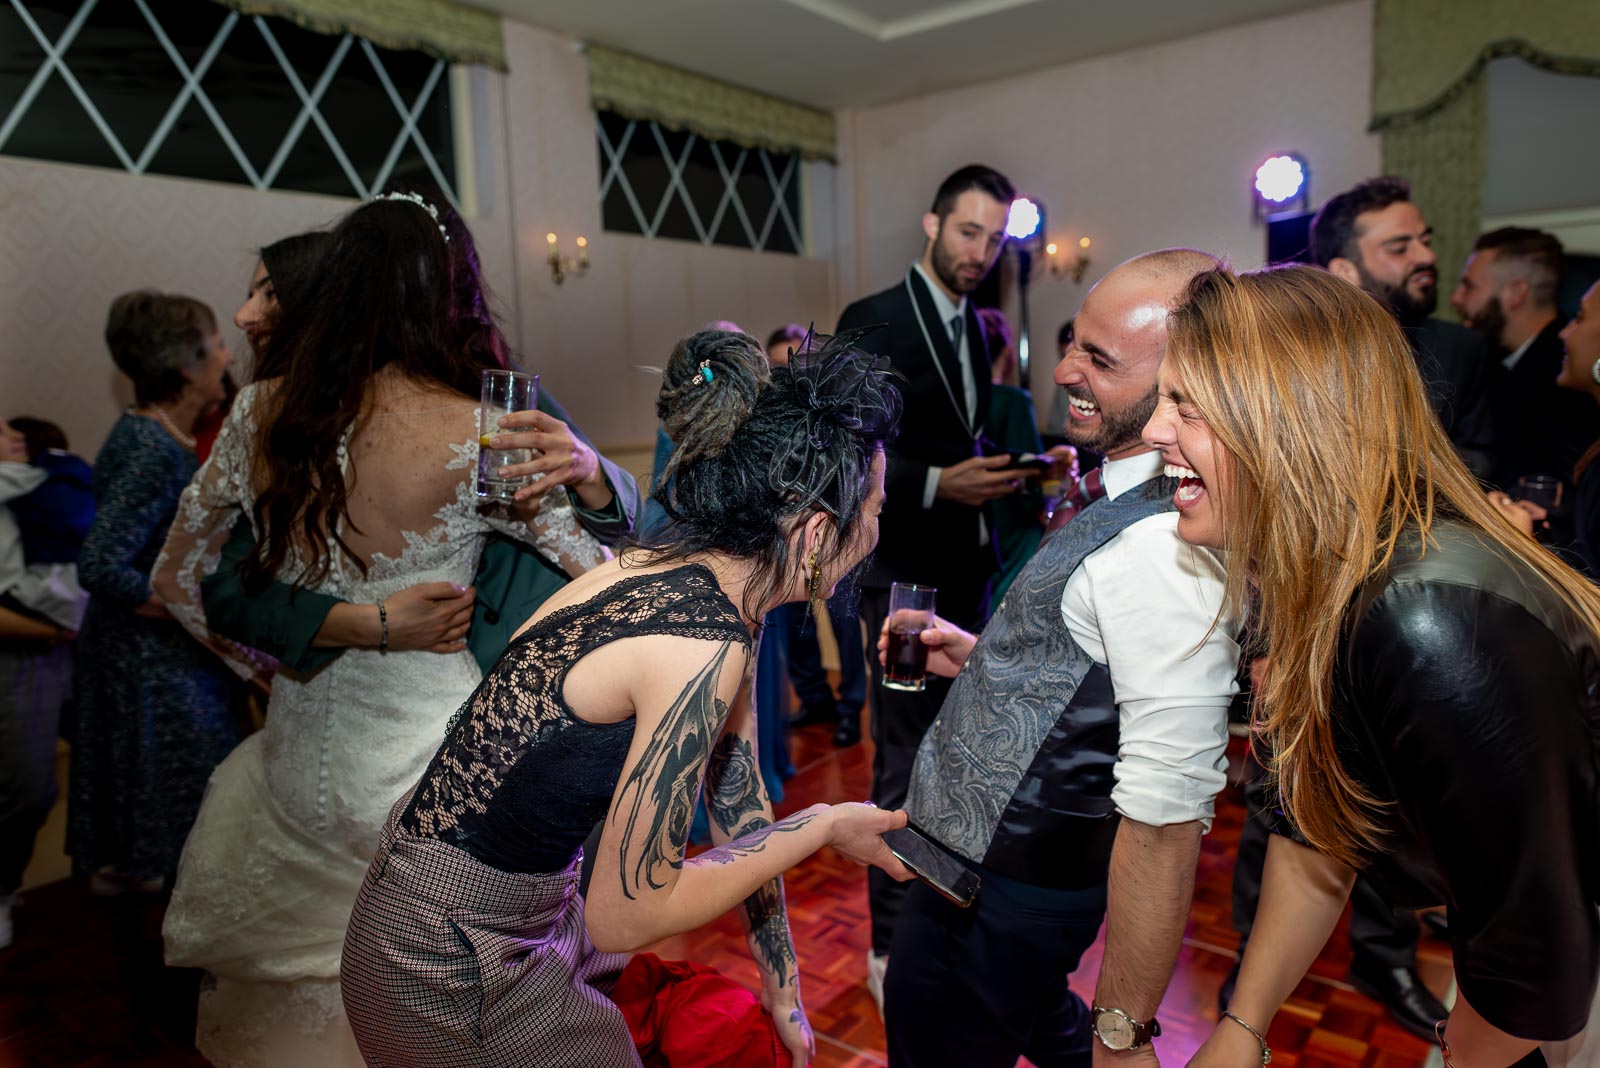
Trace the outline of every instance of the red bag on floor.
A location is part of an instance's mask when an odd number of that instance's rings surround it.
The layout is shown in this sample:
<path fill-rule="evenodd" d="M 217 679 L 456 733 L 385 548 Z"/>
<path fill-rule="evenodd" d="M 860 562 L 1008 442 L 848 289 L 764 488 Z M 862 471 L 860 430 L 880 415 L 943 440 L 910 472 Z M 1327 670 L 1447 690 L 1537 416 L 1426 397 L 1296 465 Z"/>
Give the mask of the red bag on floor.
<path fill-rule="evenodd" d="M 646 1068 L 785 1068 L 791 1062 L 789 1054 L 755 994 L 708 967 L 686 961 L 665 961 L 650 952 L 635 955 L 620 975 L 611 996 L 621 1010 Z"/>

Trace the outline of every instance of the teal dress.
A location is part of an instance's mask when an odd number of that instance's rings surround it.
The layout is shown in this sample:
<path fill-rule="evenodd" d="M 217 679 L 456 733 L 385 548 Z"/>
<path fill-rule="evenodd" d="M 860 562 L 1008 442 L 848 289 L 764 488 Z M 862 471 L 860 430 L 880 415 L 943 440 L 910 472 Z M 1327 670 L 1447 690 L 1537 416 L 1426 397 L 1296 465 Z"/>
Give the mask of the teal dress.
<path fill-rule="evenodd" d="M 1044 502 L 1040 478 L 1026 479 L 1019 491 L 996 501 L 992 505 L 995 522 L 994 535 L 1002 565 L 992 587 L 990 604 L 997 606 L 1012 583 L 1038 547 L 1044 532 L 1041 516 Z M 993 443 L 1002 449 L 1013 452 L 1038 454 L 1043 450 L 1032 399 L 1026 391 L 1012 386 L 996 385 L 991 388 L 989 417 L 985 430 Z"/>

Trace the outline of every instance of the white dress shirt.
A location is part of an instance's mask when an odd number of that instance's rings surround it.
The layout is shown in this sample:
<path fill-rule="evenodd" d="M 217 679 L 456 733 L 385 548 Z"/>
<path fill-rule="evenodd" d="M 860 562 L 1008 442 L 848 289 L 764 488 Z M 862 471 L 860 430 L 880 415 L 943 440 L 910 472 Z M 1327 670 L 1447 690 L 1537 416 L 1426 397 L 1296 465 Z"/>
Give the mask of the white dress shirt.
<path fill-rule="evenodd" d="M 1120 742 L 1112 798 L 1121 815 L 1155 827 L 1198 820 L 1209 831 L 1216 796 L 1226 782 L 1227 709 L 1238 689 L 1237 672 L 1240 654 L 1235 623 L 1226 617 L 1214 627 L 1224 598 L 1224 566 L 1212 551 L 1185 543 L 1177 536 L 1177 512 L 1164 512 L 1128 526 L 1086 558 L 1069 578 L 1062 599 L 1062 616 L 1074 640 L 1095 661 L 1108 667 L 1120 719 Z M 1160 473 L 1163 460 L 1157 451 L 1105 462 L 1103 475 L 1108 497 L 1114 498 Z"/>

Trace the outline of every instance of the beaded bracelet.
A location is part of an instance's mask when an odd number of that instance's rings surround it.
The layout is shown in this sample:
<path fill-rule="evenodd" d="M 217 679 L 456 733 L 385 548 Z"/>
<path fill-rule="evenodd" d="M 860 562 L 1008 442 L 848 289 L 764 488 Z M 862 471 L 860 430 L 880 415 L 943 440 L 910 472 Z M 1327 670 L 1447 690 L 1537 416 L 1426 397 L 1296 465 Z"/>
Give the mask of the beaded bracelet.
<path fill-rule="evenodd" d="M 387 653 L 389 638 L 386 607 L 384 600 L 380 600 L 377 605 L 380 619 L 380 641 L 378 647 L 379 653 Z"/>
<path fill-rule="evenodd" d="M 1221 1016 L 1231 1020 L 1246 1030 L 1258 1041 L 1261 1051 L 1261 1063 L 1264 1067 L 1272 1062 L 1272 1053 L 1263 1035 L 1251 1025 L 1230 1011 L 1224 1011 Z"/>

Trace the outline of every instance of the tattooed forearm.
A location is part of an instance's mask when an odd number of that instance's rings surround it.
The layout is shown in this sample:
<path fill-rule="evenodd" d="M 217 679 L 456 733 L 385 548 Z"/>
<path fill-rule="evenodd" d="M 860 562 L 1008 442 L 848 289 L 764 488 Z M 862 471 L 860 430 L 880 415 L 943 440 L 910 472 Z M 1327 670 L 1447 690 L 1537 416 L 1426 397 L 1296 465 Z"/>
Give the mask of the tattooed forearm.
<path fill-rule="evenodd" d="M 748 821 L 749 831 L 722 846 L 707 850 L 694 858 L 696 862 L 723 864 L 731 863 L 740 857 L 760 853 L 765 849 L 767 841 L 773 835 L 796 831 L 810 823 L 816 817 L 809 813 L 800 813 L 770 825 L 764 818 L 757 817 Z"/>
<path fill-rule="evenodd" d="M 707 776 L 710 816 L 724 833 L 731 835 L 742 833 L 741 824 L 749 815 L 763 811 L 764 793 L 754 749 L 749 740 L 736 734 L 728 733 L 718 740 L 707 765 Z"/>
<path fill-rule="evenodd" d="M 779 989 L 792 985 L 797 969 L 797 961 L 787 919 L 781 878 L 775 878 L 751 894 L 743 904 L 743 920 L 752 953 L 756 960 L 775 980 Z"/>
<path fill-rule="evenodd" d="M 666 884 L 657 878 L 660 867 L 680 868 L 699 792 L 704 761 L 728 714 L 728 704 L 716 698 L 716 691 L 732 642 L 723 644 L 708 664 L 688 683 L 665 716 L 619 791 L 612 818 L 623 824 L 619 848 L 619 867 L 624 895 L 631 900 L 643 889 L 659 889 Z"/>

